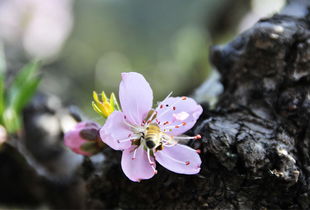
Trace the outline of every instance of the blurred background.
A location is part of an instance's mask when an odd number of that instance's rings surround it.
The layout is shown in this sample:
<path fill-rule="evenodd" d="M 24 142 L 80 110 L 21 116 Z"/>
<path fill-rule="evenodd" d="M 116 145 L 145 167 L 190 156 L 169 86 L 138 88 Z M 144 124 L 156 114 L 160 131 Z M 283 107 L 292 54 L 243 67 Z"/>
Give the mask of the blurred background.
<path fill-rule="evenodd" d="M 43 80 L 40 86 L 41 91 L 54 94 L 60 97 L 65 103 L 77 105 L 92 118 L 96 116 L 90 106 L 92 90 L 100 91 L 104 90 L 108 93 L 114 91 L 117 95 L 121 72 L 135 71 L 143 74 L 152 86 L 156 100 L 163 99 L 169 92 L 173 91 L 175 95 L 188 95 L 204 81 L 210 74 L 211 70 L 208 58 L 209 47 L 215 44 L 224 43 L 237 33 L 249 27 L 261 17 L 270 15 L 277 11 L 285 4 L 285 0 L 196 0 L 192 1 L 184 0 L 163 0 L 151 1 L 137 0 L 131 1 L 119 0 L 0 0 L 0 39 L 4 46 L 8 66 L 13 70 L 27 61 L 37 58 L 43 61 Z"/>

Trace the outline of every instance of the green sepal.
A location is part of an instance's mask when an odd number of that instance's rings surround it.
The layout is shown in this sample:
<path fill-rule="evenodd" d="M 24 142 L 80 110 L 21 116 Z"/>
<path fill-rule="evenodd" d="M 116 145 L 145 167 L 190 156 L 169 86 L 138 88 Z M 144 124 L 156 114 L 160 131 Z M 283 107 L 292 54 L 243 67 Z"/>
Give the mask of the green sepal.
<path fill-rule="evenodd" d="M 99 147 L 96 141 L 90 141 L 83 143 L 80 147 L 81 150 L 88 153 L 93 154 L 95 154 L 101 151 L 103 149 L 99 148 Z"/>

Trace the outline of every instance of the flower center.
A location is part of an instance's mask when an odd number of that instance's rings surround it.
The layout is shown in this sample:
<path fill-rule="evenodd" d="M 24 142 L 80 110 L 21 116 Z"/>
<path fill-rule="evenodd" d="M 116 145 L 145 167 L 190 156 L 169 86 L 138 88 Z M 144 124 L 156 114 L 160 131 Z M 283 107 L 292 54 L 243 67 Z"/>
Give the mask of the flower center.
<path fill-rule="evenodd" d="M 172 136 L 166 133 L 166 131 L 170 131 L 174 128 L 178 128 L 181 126 L 185 126 L 187 123 L 183 122 L 179 125 L 171 126 L 168 121 L 161 124 L 157 119 L 157 113 L 155 110 L 151 110 L 148 114 L 146 118 L 141 125 L 133 125 L 126 121 L 126 117 L 124 117 L 124 123 L 129 127 L 130 127 L 133 133 L 128 135 L 128 138 L 122 140 L 118 140 L 119 143 L 129 141 L 131 141 L 131 144 L 137 146 L 132 150 L 133 154 L 132 159 L 135 160 L 137 150 L 141 145 L 145 151 L 147 155 L 148 161 L 154 172 L 156 175 L 157 171 L 155 168 L 155 162 L 153 162 L 154 155 L 156 152 L 164 149 L 164 147 L 171 147 L 175 146 L 178 142 L 180 140 L 200 139 L 201 138 L 200 134 L 192 137 L 186 136 Z M 191 163 L 188 161 L 183 162 L 170 157 L 171 160 L 178 163 L 188 165 Z M 181 113 L 182 117 L 185 113 Z M 160 131 L 162 127 L 163 131 Z"/>
<path fill-rule="evenodd" d="M 167 144 L 178 143 L 173 140 L 173 137 L 161 131 L 159 126 L 155 123 L 150 123 L 152 124 L 147 124 L 143 126 L 136 126 L 130 125 L 128 124 L 133 132 L 133 135 L 129 135 L 126 139 L 119 141 L 121 142 L 131 140 L 133 145 L 139 146 L 142 145 L 145 150 L 151 150 L 152 154 L 153 155 L 155 151 L 162 150 Z"/>
<path fill-rule="evenodd" d="M 200 139 L 201 138 L 200 134 L 192 137 L 186 136 L 171 136 L 165 132 L 171 131 L 176 128 L 180 128 L 182 126 L 186 126 L 186 123 L 181 121 L 180 124 L 170 125 L 173 123 L 168 121 L 161 123 L 158 120 L 157 111 L 152 109 L 148 112 L 147 116 L 140 125 L 133 125 L 126 121 L 126 115 L 124 118 L 124 122 L 127 126 L 131 128 L 133 135 L 130 134 L 126 139 L 118 141 L 120 142 L 131 141 L 132 145 L 136 145 L 138 148 L 141 144 L 146 152 L 154 157 L 154 153 L 160 150 L 162 150 L 166 147 L 170 147 L 175 146 L 178 142 L 180 140 Z M 185 117 L 187 118 L 188 113 L 184 112 L 181 112 L 179 117 L 183 119 Z M 182 97 L 180 100 L 187 100 Z M 163 113 L 160 114 L 163 115 Z"/>
<path fill-rule="evenodd" d="M 152 123 L 147 126 L 143 135 L 141 138 L 142 139 L 142 143 L 145 149 L 147 150 L 149 149 L 155 152 L 158 150 L 162 150 L 165 144 L 164 140 L 166 139 L 170 139 L 174 138 L 161 131 L 158 125 L 154 123 Z"/>

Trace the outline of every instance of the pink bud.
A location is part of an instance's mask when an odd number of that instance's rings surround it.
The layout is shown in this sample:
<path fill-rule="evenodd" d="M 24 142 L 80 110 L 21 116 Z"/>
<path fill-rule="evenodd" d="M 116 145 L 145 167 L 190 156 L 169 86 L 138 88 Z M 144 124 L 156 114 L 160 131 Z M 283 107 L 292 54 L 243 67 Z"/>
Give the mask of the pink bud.
<path fill-rule="evenodd" d="M 64 144 L 68 147 L 74 152 L 81 155 L 90 156 L 100 151 L 100 146 L 99 148 L 98 142 L 101 142 L 98 132 L 99 128 L 100 128 L 96 123 L 90 122 L 80 122 L 71 130 L 66 133 L 65 132 L 64 140 Z"/>

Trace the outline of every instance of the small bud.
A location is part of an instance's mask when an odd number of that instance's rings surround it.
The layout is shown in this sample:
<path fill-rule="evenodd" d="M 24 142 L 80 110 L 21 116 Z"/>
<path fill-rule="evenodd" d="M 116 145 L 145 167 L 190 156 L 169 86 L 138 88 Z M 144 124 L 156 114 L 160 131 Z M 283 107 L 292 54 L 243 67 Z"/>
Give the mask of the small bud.
<path fill-rule="evenodd" d="M 79 134 L 81 138 L 86 139 L 84 140 L 95 141 L 98 137 L 98 129 L 94 128 L 84 128 L 86 129 L 82 129 Z"/>
<path fill-rule="evenodd" d="M 103 144 L 98 134 L 99 128 L 99 127 L 96 123 L 88 122 L 82 122 L 77 124 L 74 128 L 66 133 L 64 137 L 64 144 L 68 147 L 74 152 L 81 155 L 90 156 L 99 152 L 102 150 L 102 146 Z"/>

